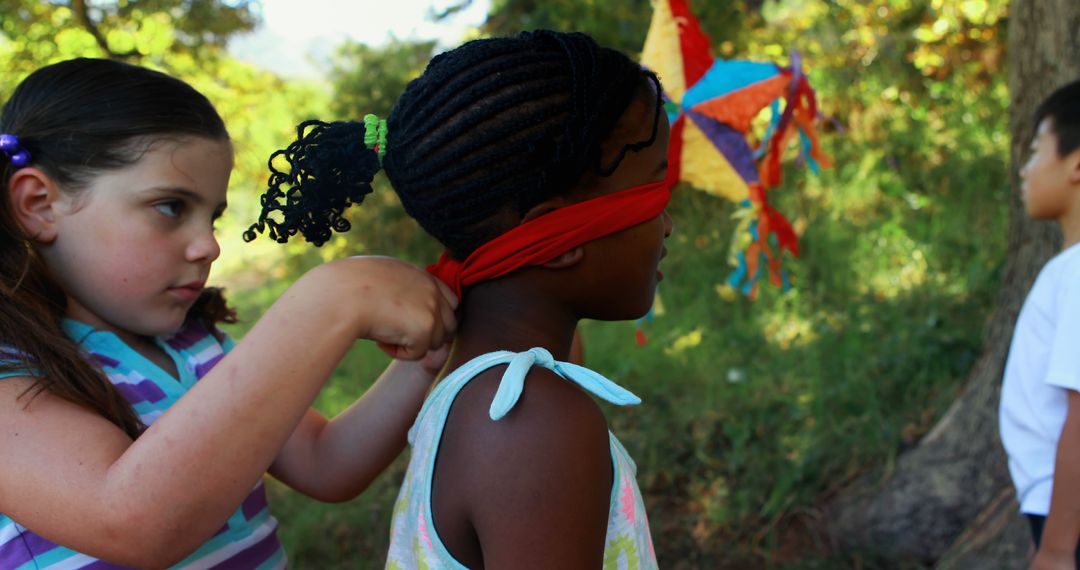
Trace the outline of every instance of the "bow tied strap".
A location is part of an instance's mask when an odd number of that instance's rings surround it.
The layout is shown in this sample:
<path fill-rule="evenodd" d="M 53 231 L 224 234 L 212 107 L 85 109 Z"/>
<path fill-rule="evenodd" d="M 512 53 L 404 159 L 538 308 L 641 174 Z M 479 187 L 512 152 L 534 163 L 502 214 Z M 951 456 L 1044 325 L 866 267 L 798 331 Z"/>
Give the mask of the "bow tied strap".
<path fill-rule="evenodd" d="M 537 366 L 551 370 L 560 377 L 573 382 L 585 390 L 608 402 L 618 405 L 635 405 L 641 403 L 641 398 L 601 375 L 587 368 L 570 363 L 555 360 L 550 352 L 542 348 L 536 347 L 512 356 L 503 375 L 489 410 L 489 417 L 496 421 L 502 418 L 516 405 L 523 391 L 525 378 L 532 367 Z"/>

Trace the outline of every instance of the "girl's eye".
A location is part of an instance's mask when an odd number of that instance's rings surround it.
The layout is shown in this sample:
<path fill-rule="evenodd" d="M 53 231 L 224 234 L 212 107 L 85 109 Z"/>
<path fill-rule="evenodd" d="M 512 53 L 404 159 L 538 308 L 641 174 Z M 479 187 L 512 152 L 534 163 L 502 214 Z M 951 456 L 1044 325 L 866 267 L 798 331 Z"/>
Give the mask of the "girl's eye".
<path fill-rule="evenodd" d="M 175 201 L 168 201 L 155 204 L 154 208 L 162 214 L 168 217 L 175 218 L 180 215 L 182 207 L 182 202 L 173 200 Z"/>
<path fill-rule="evenodd" d="M 212 229 L 216 232 L 218 228 L 218 224 L 224 212 L 223 208 L 214 212 L 212 218 Z"/>

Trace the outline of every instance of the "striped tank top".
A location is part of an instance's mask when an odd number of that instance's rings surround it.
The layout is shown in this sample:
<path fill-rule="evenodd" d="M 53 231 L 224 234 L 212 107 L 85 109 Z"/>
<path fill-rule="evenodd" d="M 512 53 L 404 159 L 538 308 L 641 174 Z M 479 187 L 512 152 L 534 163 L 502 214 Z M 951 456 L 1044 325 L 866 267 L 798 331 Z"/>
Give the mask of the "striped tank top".
<path fill-rule="evenodd" d="M 67 320 L 62 324 L 66 334 L 80 344 L 130 403 L 143 422 L 149 426 L 214 366 L 234 344 L 227 337 L 220 341 L 203 327 L 192 323 L 172 337 L 154 340 L 172 358 L 180 378 L 175 378 L 125 344 L 114 333 L 97 330 L 83 323 Z M 195 552 L 174 567 L 185 569 L 272 570 L 286 567 L 286 555 L 277 535 L 278 523 L 269 512 L 264 484 L 260 481 L 219 531 Z M 18 570 L 119 569 L 123 567 L 95 559 L 51 542 L 0 513 L 0 570 Z M 17 371 L 0 372 L 0 378 L 18 375 L 33 375 L 32 371 Z M 0 357 L 10 362 L 13 356 L 0 351 Z"/>
<path fill-rule="evenodd" d="M 428 397 L 408 435 L 412 456 L 394 509 L 391 527 L 391 539 L 386 566 L 386 570 L 467 570 L 449 551 L 443 543 L 433 523 L 431 496 L 436 455 L 451 407 L 458 394 L 475 376 L 492 367 L 508 364 L 490 408 L 490 419 L 497 421 L 506 415 L 517 403 L 523 391 L 525 377 L 532 366 L 544 367 L 608 402 L 618 405 L 641 403 L 638 397 L 588 368 L 554 360 L 551 353 L 541 347 L 518 353 L 499 351 L 480 356 L 463 365 L 441 381 Z M 656 570 L 657 563 L 644 504 L 636 479 L 636 465 L 616 437 L 608 431 L 613 474 L 603 566 L 603 570 Z"/>

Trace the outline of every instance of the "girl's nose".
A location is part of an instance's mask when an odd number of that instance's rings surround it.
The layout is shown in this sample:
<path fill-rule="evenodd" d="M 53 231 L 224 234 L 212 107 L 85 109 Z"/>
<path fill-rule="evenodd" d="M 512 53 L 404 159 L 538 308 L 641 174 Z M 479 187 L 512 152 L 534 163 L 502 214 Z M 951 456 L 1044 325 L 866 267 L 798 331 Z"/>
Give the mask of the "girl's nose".
<path fill-rule="evenodd" d="M 187 252 L 187 257 L 190 262 L 213 262 L 220 256 L 220 246 L 212 230 L 211 231 L 203 233 L 188 245 Z"/>
<path fill-rule="evenodd" d="M 664 237 L 666 238 L 670 236 L 673 232 L 673 219 L 666 209 L 665 209 L 662 214 L 663 221 L 664 225 Z"/>

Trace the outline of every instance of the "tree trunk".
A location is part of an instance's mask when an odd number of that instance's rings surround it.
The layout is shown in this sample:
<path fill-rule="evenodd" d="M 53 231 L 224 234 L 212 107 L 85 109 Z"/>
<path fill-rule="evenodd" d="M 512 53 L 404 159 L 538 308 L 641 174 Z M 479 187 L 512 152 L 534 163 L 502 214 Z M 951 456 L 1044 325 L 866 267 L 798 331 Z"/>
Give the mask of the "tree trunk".
<path fill-rule="evenodd" d="M 892 562 L 934 563 L 949 553 L 948 568 L 985 568 L 988 560 L 1007 568 L 1021 567 L 1026 530 L 1016 513 L 1005 456 L 999 440 L 997 415 L 1001 379 L 1015 321 L 1025 297 L 1040 268 L 1057 249 L 1060 238 L 1055 224 L 1029 220 L 1021 203 L 1018 167 L 1026 157 L 1033 130 L 1032 117 L 1039 102 L 1061 84 L 1080 78 L 1080 3 L 1076 0 L 1014 0 L 1010 10 L 1008 58 L 1011 105 L 1012 167 L 1007 260 L 998 303 L 988 328 L 983 353 L 970 372 L 965 389 L 937 425 L 918 446 L 900 456 L 893 471 L 864 477 L 839 494 L 828 508 L 828 532 L 833 545 L 841 551 L 870 553 Z"/>

